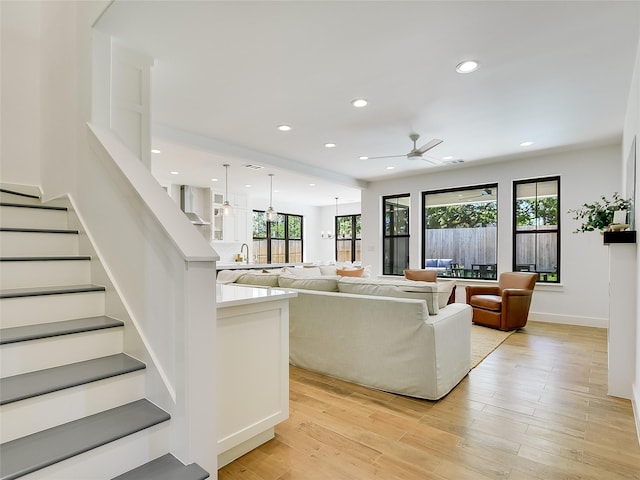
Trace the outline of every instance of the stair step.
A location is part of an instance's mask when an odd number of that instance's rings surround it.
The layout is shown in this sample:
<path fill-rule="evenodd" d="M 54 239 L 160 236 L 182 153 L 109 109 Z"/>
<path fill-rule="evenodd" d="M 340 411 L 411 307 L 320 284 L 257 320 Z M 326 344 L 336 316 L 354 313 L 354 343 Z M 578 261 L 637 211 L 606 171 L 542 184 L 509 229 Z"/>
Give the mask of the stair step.
<path fill-rule="evenodd" d="M 170 419 L 170 415 L 147 400 L 143 399 L 71 422 L 4 443 L 0 445 L 0 479 L 5 480 L 12 480 L 44 468 L 137 432 L 166 421 Z"/>
<path fill-rule="evenodd" d="M 52 262 L 61 261 L 82 261 L 91 260 L 91 256 L 79 255 L 72 256 L 34 256 L 0 257 L 0 262 L 19 262 L 40 261 L 44 262 L 48 261 Z"/>
<path fill-rule="evenodd" d="M 24 198 L 41 200 L 40 199 L 40 197 L 36 195 L 29 194 L 5 188 L 0 188 L 0 193 L 10 194 L 13 195 Z"/>
<path fill-rule="evenodd" d="M 70 229 L 41 228 L 13 227 L 0 227 L 0 232 L 25 233 L 45 233 L 68 234 L 77 234 L 80 232 L 78 230 Z"/>
<path fill-rule="evenodd" d="M 113 355 L 32 372 L 0 379 L 0 405 L 3 405 L 92 382 L 144 369 L 146 364 L 125 354 L 121 353 Z"/>
<path fill-rule="evenodd" d="M 0 329 L 0 345 L 53 337 L 78 333 L 105 329 L 124 326 L 124 322 L 107 316 L 92 317 L 39 324 L 35 324 L 17 327 L 4 328 Z"/>
<path fill-rule="evenodd" d="M 87 256 L 35 256 L 31 257 L 17 256 L 0 257 L 0 268 L 3 272 L 0 276 L 0 289 L 9 289 L 31 287 L 83 284 L 91 283 L 91 257 Z"/>
<path fill-rule="evenodd" d="M 74 256 L 78 254 L 79 243 L 78 240 L 79 235 L 77 230 L 50 228 L 28 228 L 16 227 L 4 228 L 0 228 L 0 256 L 5 257 L 23 257 L 36 256 L 40 257 L 49 256 Z"/>
<path fill-rule="evenodd" d="M 24 288 L 14 289 L 8 289 L 0 290 L 0 299 L 4 299 L 28 297 L 52 295 L 58 295 L 78 293 L 97 292 L 103 292 L 107 289 L 103 286 L 88 284 L 82 285 L 57 286 L 45 287 Z"/>
<path fill-rule="evenodd" d="M 166 454 L 128 472 L 113 478 L 112 480 L 202 480 L 209 478 L 209 474 L 197 464 L 193 463 L 186 466 L 171 454 Z"/>
<path fill-rule="evenodd" d="M 44 205 L 37 203 L 21 203 L 5 202 L 0 202 L 1 219 L 3 227 L 26 228 L 34 228 L 65 229 L 68 225 L 68 209 L 62 206 Z"/>
<path fill-rule="evenodd" d="M 14 203 L 12 202 L 0 202 L 0 207 L 28 208 L 30 209 L 53 210 L 63 211 L 67 212 L 68 210 L 66 207 L 36 204 Z"/>

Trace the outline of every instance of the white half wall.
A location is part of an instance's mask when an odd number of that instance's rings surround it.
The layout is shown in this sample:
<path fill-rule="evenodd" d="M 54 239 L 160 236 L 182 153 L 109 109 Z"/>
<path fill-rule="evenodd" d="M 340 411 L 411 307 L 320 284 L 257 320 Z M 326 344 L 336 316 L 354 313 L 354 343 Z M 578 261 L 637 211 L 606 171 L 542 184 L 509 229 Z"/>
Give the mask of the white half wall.
<path fill-rule="evenodd" d="M 608 325 L 608 250 L 603 244 L 601 235 L 597 232 L 573 234 L 579 223 L 571 218 L 566 210 L 579 207 L 582 203 L 594 201 L 602 195 L 610 196 L 614 192 L 621 192 L 620 144 L 533 155 L 516 160 L 486 163 L 479 166 L 437 171 L 428 174 L 372 183 L 362 194 L 363 264 L 372 265 L 372 275 L 378 275 L 382 271 L 381 196 L 403 193 L 411 193 L 410 233 L 410 263 L 413 268 L 419 268 L 422 244 L 421 225 L 421 192 L 431 190 L 498 182 L 498 271 L 512 271 L 512 236 L 511 232 L 512 214 L 512 182 L 516 180 L 559 175 L 561 184 L 560 208 L 561 212 L 561 285 L 546 285 L 536 289 L 531 308 L 531 318 L 546 321 L 604 327 Z"/>

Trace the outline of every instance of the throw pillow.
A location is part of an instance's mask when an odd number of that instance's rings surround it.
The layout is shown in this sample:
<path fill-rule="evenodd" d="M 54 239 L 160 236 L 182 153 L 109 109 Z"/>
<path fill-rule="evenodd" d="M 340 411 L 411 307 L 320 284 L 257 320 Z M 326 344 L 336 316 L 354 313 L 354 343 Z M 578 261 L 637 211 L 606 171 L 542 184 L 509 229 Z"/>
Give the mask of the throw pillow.
<path fill-rule="evenodd" d="M 405 278 L 409 280 L 419 281 L 436 282 L 437 278 L 437 272 L 434 270 L 409 269 L 404 269 L 404 274 Z"/>
<path fill-rule="evenodd" d="M 439 308 L 443 308 L 447 306 L 448 300 L 454 287 L 456 283 L 455 280 L 441 280 L 443 279 L 437 281 L 438 300 L 438 304 Z"/>
<path fill-rule="evenodd" d="M 298 268 L 292 267 L 290 268 L 283 268 L 281 273 L 287 273 L 299 277 L 311 277 L 320 276 L 321 272 L 319 267 L 310 267 Z"/>
<path fill-rule="evenodd" d="M 359 268 L 361 269 L 336 269 L 336 274 L 340 276 L 353 277 L 362 277 L 364 272 L 364 268 Z"/>

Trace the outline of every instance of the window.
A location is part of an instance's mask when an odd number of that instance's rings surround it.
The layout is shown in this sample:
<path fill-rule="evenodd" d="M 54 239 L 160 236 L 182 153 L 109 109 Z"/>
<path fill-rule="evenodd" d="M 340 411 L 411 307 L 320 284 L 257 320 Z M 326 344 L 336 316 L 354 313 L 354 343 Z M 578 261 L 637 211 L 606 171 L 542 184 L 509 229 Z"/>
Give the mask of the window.
<path fill-rule="evenodd" d="M 460 277 L 486 279 L 495 279 L 497 275 L 497 183 L 475 186 L 426 192 L 423 193 L 424 224 L 423 249 L 423 268 L 436 270 L 438 275 L 444 277 Z"/>
<path fill-rule="evenodd" d="M 403 275 L 404 270 L 409 268 L 409 225 L 410 197 L 408 193 L 403 195 L 387 196 L 383 197 L 383 274 L 388 275 Z"/>
<path fill-rule="evenodd" d="M 256 263 L 279 263 L 302 262 L 303 257 L 302 216 L 289 214 L 278 213 L 275 222 L 267 222 L 265 211 L 253 211 L 253 255 Z"/>
<path fill-rule="evenodd" d="M 539 281 L 555 283 L 559 283 L 560 279 L 559 263 L 560 255 L 560 227 L 558 214 L 560 206 L 560 177 L 548 177 L 544 178 L 519 181 L 514 181 L 514 204 L 513 267 L 513 271 L 530 271 L 538 273 Z"/>
<path fill-rule="evenodd" d="M 336 239 L 335 243 L 336 253 L 336 260 L 339 262 L 350 262 L 361 261 L 361 214 L 355 215 L 335 216 L 335 224 Z"/>

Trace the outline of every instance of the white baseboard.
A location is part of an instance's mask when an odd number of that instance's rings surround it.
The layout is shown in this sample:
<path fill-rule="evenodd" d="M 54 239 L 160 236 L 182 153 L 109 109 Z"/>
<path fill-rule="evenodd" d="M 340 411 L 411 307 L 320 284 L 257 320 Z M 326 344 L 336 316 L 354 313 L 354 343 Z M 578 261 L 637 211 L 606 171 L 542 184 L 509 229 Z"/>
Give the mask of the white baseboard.
<path fill-rule="evenodd" d="M 542 322 L 564 324 L 581 326 L 603 328 L 608 328 L 609 324 L 608 318 L 602 318 L 588 317 L 565 315 L 545 313 L 535 312 L 530 312 L 528 318 L 529 321 L 538 321 Z"/>
<path fill-rule="evenodd" d="M 640 386 L 635 382 L 632 386 L 632 407 L 634 414 L 637 435 L 639 444 L 640 444 Z"/>

